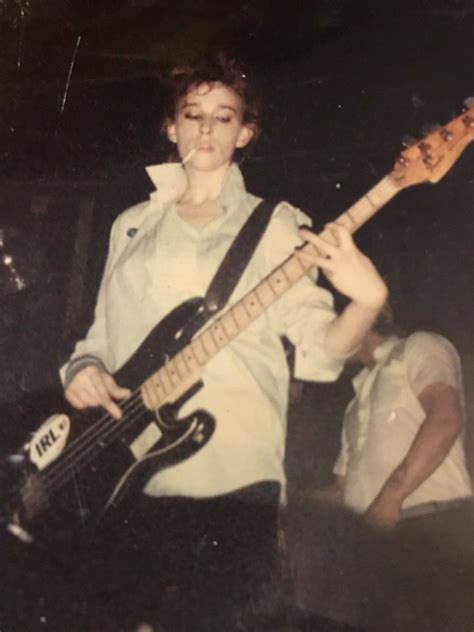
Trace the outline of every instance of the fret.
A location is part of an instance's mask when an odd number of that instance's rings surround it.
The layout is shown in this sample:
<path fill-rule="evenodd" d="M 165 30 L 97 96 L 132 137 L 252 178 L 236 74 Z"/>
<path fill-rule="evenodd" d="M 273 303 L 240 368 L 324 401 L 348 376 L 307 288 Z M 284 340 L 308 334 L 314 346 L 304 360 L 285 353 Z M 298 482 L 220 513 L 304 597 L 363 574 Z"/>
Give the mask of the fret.
<path fill-rule="evenodd" d="M 221 323 L 221 318 L 211 325 L 211 332 L 214 340 L 219 347 L 223 347 L 229 340 L 225 331 Z"/>
<path fill-rule="evenodd" d="M 156 372 L 150 379 L 153 384 L 154 388 L 160 399 L 164 399 L 166 394 L 164 387 L 161 381 L 159 376 L 159 372 Z"/>
<path fill-rule="evenodd" d="M 358 222 L 355 217 L 356 215 L 356 210 L 354 206 L 352 211 L 349 210 L 344 213 L 338 217 L 337 222 L 341 224 L 346 227 L 348 231 L 352 233 L 356 228 L 358 226 Z"/>
<path fill-rule="evenodd" d="M 181 376 L 179 373 L 175 359 L 171 359 L 165 364 L 165 368 L 172 382 L 173 386 L 178 386 L 181 382 Z"/>
<path fill-rule="evenodd" d="M 150 404 L 154 401 L 153 394 L 151 390 L 150 380 L 147 380 L 142 384 L 141 389 L 141 393 L 142 399 L 144 403 L 147 408 L 150 408 Z"/>
<path fill-rule="evenodd" d="M 165 364 L 160 370 L 159 372 L 161 380 L 162 383 L 166 393 L 167 394 L 171 393 L 173 390 L 173 384 L 171 379 L 167 371 L 166 366 Z"/>
<path fill-rule="evenodd" d="M 273 303 L 275 299 L 275 294 L 270 285 L 268 281 L 265 279 L 258 285 L 255 291 L 261 304 L 267 307 Z"/>
<path fill-rule="evenodd" d="M 263 312 L 262 305 L 258 298 L 257 294 L 253 291 L 247 294 L 242 300 L 245 307 L 252 319 L 259 315 Z"/>
<path fill-rule="evenodd" d="M 268 281 L 273 290 L 277 296 L 281 295 L 289 286 L 288 280 L 286 278 L 282 273 L 280 269 L 278 268 L 268 276 Z"/>
<path fill-rule="evenodd" d="M 219 349 L 215 342 L 208 327 L 201 335 L 202 342 L 205 349 L 208 355 L 212 357 Z"/>
<path fill-rule="evenodd" d="M 140 389 L 140 393 L 141 399 L 145 407 L 149 409 L 150 408 L 149 403 L 150 405 L 147 389 L 147 381 L 146 381 L 141 384 Z"/>
<path fill-rule="evenodd" d="M 154 410 L 159 407 L 166 397 L 164 389 L 158 375 L 159 371 L 157 371 L 147 380 L 143 383 L 141 388 L 142 398 L 145 405 L 149 410 Z"/>
<path fill-rule="evenodd" d="M 225 332 L 229 339 L 231 339 L 237 335 L 241 331 L 237 324 L 232 314 L 232 310 L 227 311 L 220 319 L 220 321 Z"/>
<path fill-rule="evenodd" d="M 375 208 L 370 199 L 366 196 L 357 201 L 343 216 L 347 219 L 345 224 L 350 232 L 354 232 L 363 222 L 371 216 Z"/>
<path fill-rule="evenodd" d="M 194 351 L 192 343 L 187 345 L 182 351 L 182 354 L 189 371 L 191 373 L 195 372 L 199 366 L 199 361 Z"/>
<path fill-rule="evenodd" d="M 149 383 L 152 393 L 152 397 L 154 403 L 155 401 L 156 406 L 160 405 L 164 398 L 164 394 L 163 389 L 160 384 L 158 380 L 152 378 Z"/>
<path fill-rule="evenodd" d="M 185 361 L 184 356 L 182 352 L 179 352 L 174 358 L 177 369 L 178 372 L 181 378 L 183 378 L 189 373 L 189 369 L 187 364 Z"/>
<path fill-rule="evenodd" d="M 238 303 L 237 305 L 230 308 L 228 312 L 228 313 L 232 318 L 233 322 L 234 322 L 236 327 L 239 332 L 241 328 L 239 324 L 238 320 L 236 316 L 236 307 L 238 307 Z M 242 310 L 245 315 L 247 314 Z"/>
<path fill-rule="evenodd" d="M 284 271 L 290 283 L 294 283 L 300 279 L 306 272 L 306 268 L 302 264 L 297 257 L 293 255 L 284 262 L 281 267 Z"/>
<path fill-rule="evenodd" d="M 286 280 L 288 287 L 289 287 L 292 285 L 291 280 L 286 273 L 284 265 L 282 263 L 278 269 L 281 273 L 283 278 Z"/>
<path fill-rule="evenodd" d="M 239 327 L 241 329 L 245 328 L 252 320 L 249 313 L 245 307 L 242 300 L 241 300 L 231 308 L 232 315 L 234 319 Z"/>
<path fill-rule="evenodd" d="M 209 355 L 205 348 L 200 336 L 191 342 L 190 346 L 195 357 L 199 365 L 201 366 L 205 364 L 209 358 Z"/>
<path fill-rule="evenodd" d="M 336 220 L 344 224 L 352 234 L 369 219 L 397 193 L 398 189 L 389 177 L 385 177 L 360 199 Z"/>

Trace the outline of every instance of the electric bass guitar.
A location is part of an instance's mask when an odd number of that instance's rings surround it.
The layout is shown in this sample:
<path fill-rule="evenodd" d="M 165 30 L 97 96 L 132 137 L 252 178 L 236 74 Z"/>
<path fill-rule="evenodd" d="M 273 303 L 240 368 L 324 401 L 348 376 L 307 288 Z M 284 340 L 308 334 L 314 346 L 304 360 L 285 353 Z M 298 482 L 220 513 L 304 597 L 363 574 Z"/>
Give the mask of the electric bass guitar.
<path fill-rule="evenodd" d="M 309 267 L 294 253 L 258 284 L 255 288 L 225 311 L 210 318 L 203 299 L 197 298 L 187 301 L 173 311 L 156 326 L 135 353 L 115 375 L 116 382 L 132 389 L 132 397 L 120 403 L 123 415 L 120 422 L 98 410 L 54 415 L 46 420 L 23 448 L 8 459 L 8 470 L 0 490 L 0 517 L 11 532 L 26 542 L 42 532 L 45 524 L 89 524 L 103 518 L 113 509 L 131 502 L 131 491 L 143 487 L 152 474 L 192 456 L 208 442 L 215 428 L 215 420 L 203 409 L 183 418 L 179 416 L 180 406 L 202 386 L 201 378 L 204 368 L 214 357 L 309 271 Z M 353 233 L 402 189 L 424 182 L 436 183 L 447 173 L 474 136 L 474 107 L 402 152 L 395 163 L 393 170 L 336 220 Z M 329 231 L 323 231 L 320 235 L 330 243 L 334 239 Z M 310 251 L 314 246 L 306 242 L 300 249 Z"/>

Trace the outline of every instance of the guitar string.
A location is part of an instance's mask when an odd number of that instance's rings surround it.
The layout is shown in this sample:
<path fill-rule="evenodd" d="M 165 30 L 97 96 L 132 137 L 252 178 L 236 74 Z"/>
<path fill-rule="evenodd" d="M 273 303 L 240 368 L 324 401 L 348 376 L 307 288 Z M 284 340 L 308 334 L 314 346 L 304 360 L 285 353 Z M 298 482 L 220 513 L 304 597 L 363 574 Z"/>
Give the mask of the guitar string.
<path fill-rule="evenodd" d="M 64 481 L 64 472 L 77 466 L 95 450 L 100 450 L 105 447 L 96 442 L 98 436 L 102 442 L 116 434 L 119 434 L 136 420 L 138 416 L 133 417 L 142 404 L 142 399 L 140 393 L 141 386 L 128 400 L 123 410 L 127 418 L 116 421 L 111 415 L 106 414 L 80 435 L 63 453 L 58 461 L 54 461 L 44 472 L 38 472 L 46 489 L 54 487 L 58 481 Z M 286 278 L 287 284 L 285 290 L 294 285 Z M 270 286 L 277 298 L 282 295 L 277 292 Z M 250 323 L 254 320 L 250 314 Z M 220 349 L 220 345 L 216 344 L 217 348 Z M 28 495 L 27 489 L 24 496 Z"/>
<path fill-rule="evenodd" d="M 69 451 L 65 451 L 64 455 L 62 455 L 61 463 L 57 463 L 57 468 L 52 467 L 55 465 L 54 461 L 48 473 L 50 480 L 50 484 L 52 484 L 52 476 L 54 476 L 56 470 L 66 469 L 68 465 L 65 462 L 69 456 L 72 461 L 76 458 L 76 462 L 78 462 L 81 456 L 87 456 L 87 445 L 84 449 L 83 453 L 77 458 L 73 448 L 76 448 L 76 453 L 85 446 L 79 445 L 80 439 L 84 445 L 85 442 L 81 440 L 85 436 L 86 442 L 89 438 L 95 441 L 94 431 L 97 430 L 97 426 L 104 420 L 106 425 L 111 418 L 112 420 L 112 430 L 109 435 L 113 434 L 113 427 L 116 422 L 110 415 L 106 415 L 98 420 L 93 426 L 83 433 L 80 436 Z M 135 419 L 123 419 L 118 421 L 121 431 L 127 424 L 127 420 L 130 424 Z M 196 150 L 192 149 L 183 160 L 183 164 L 189 159 Z M 93 448 L 101 447 L 95 443 L 89 451 L 90 453 Z M 141 403 L 141 397 L 137 397 L 139 407 Z M 90 434 L 90 438 L 84 435 Z M 43 478 L 47 478 L 45 474 Z M 97 431 L 97 436 L 100 434 Z"/>
<path fill-rule="evenodd" d="M 68 467 L 72 468 L 82 458 L 86 458 L 91 451 L 99 447 L 95 441 L 100 432 L 104 432 L 104 439 L 113 434 L 116 427 L 121 430 L 126 428 L 128 423 L 135 421 L 136 417 L 128 420 L 124 419 L 117 421 L 109 415 L 106 414 L 88 429 L 82 433 L 75 442 L 60 455 L 60 461 L 54 461 L 49 468 L 42 473 L 42 478 L 45 478 L 45 485 L 49 476 L 49 483 L 52 487 L 54 483 L 53 477 L 59 469 L 59 476 L 62 476 L 62 471 Z M 106 436 L 105 433 L 109 424 L 112 429 Z M 102 422 L 105 422 L 104 430 L 98 427 Z M 271 287 L 277 299 L 281 293 L 276 293 Z M 138 392 L 139 398 L 138 404 L 141 405 L 141 397 Z M 216 343 L 216 346 L 219 350 L 222 346 Z M 285 289 L 291 287 L 292 283 L 290 282 Z M 251 323 L 253 319 L 251 314 L 249 314 Z M 135 412 L 137 408 L 132 411 L 127 411 L 127 413 Z M 130 404 L 131 397 L 126 401 Z M 90 449 L 88 445 L 93 443 L 94 442 Z M 68 459 L 73 462 L 68 464 Z M 229 338 L 226 342 L 230 342 Z"/>
<path fill-rule="evenodd" d="M 47 476 L 54 474 L 56 470 L 64 469 L 70 465 L 74 466 L 75 462 L 82 457 L 86 457 L 92 450 L 102 448 L 101 442 L 107 439 L 109 435 L 115 431 L 119 434 L 128 427 L 128 423 L 135 420 L 138 417 L 130 418 L 129 416 L 134 414 L 140 407 L 142 403 L 140 397 L 136 396 L 127 410 L 123 410 L 124 415 L 120 420 L 116 420 L 110 414 L 106 414 L 97 421 L 90 430 L 85 438 L 83 433 L 72 443 L 69 450 L 65 450 L 60 456 L 60 460 L 56 460 L 42 473 Z"/>
<path fill-rule="evenodd" d="M 127 418 L 116 421 L 111 415 L 106 414 L 85 431 L 60 455 L 60 459 L 54 462 L 43 472 L 39 471 L 39 476 L 44 479 L 43 483 L 46 489 L 53 487 L 64 480 L 64 472 L 78 466 L 85 459 L 95 450 L 99 450 L 105 447 L 97 444 L 97 437 L 104 441 L 115 434 L 119 434 L 135 421 L 140 416 L 130 417 L 143 405 L 139 387 L 128 400 L 123 410 Z M 277 292 L 270 286 L 277 299 L 283 293 Z M 284 290 L 288 289 L 294 284 L 290 281 Z M 250 314 L 250 323 L 254 320 Z M 220 345 L 216 344 L 217 348 L 220 349 Z M 26 489 L 25 496 L 29 495 Z M 35 492 L 31 490 L 31 494 Z"/>
<path fill-rule="evenodd" d="M 102 449 L 106 446 L 97 445 L 96 438 L 102 433 L 101 440 L 105 440 L 111 437 L 115 432 L 119 434 L 135 421 L 141 414 L 134 417 L 122 419 L 117 421 L 111 415 L 106 414 L 80 435 L 77 440 L 70 445 L 60 456 L 59 461 L 53 461 L 49 467 L 43 472 L 39 471 L 39 476 L 44 480 L 43 482 L 46 489 L 51 489 L 60 481 L 64 480 L 64 472 L 78 466 L 93 450 Z M 132 410 L 123 409 L 127 416 L 136 412 L 142 404 L 141 391 L 141 387 L 138 388 L 127 401 L 126 405 L 135 404 L 139 404 Z M 28 490 L 25 490 L 25 496 L 29 495 Z M 219 350 L 221 346 L 216 343 L 216 346 Z M 33 489 L 29 494 L 34 494 Z M 99 428 L 100 424 L 105 427 Z M 292 285 L 290 283 L 286 289 Z"/>
<path fill-rule="evenodd" d="M 94 450 L 101 449 L 105 447 L 97 444 L 96 439 L 102 431 L 103 435 L 102 440 L 108 439 L 115 433 L 119 434 L 124 430 L 138 418 L 138 416 L 131 416 L 139 409 L 142 404 L 142 399 L 140 394 L 141 386 L 127 401 L 124 411 L 126 414 L 126 418 L 118 421 L 108 414 L 105 415 L 83 433 L 80 436 L 62 456 L 61 462 L 53 461 L 50 468 L 43 473 L 39 473 L 45 480 L 45 485 L 46 489 L 54 487 L 59 482 L 65 481 L 62 472 L 77 466 L 83 460 Z M 282 293 L 294 284 L 290 282 Z M 282 294 L 275 292 L 277 298 Z M 28 490 L 25 490 L 25 496 L 28 496 Z M 99 428 L 100 424 L 105 427 Z M 216 346 L 220 349 L 220 344 Z M 128 405 L 129 410 L 125 410 Z"/>
<path fill-rule="evenodd" d="M 85 431 L 60 455 L 59 459 L 52 462 L 44 472 L 38 472 L 39 477 L 44 479 L 46 489 L 51 488 L 64 478 L 64 471 L 80 464 L 92 451 L 106 447 L 97 444 L 96 439 L 102 433 L 101 440 L 109 439 L 114 434 L 119 434 L 128 427 L 143 414 L 142 410 L 137 416 L 130 416 L 137 412 L 143 404 L 141 393 L 142 384 L 126 401 L 123 410 L 126 417 L 116 421 L 110 414 L 106 414 L 95 422 L 92 426 Z M 25 498 L 35 491 L 25 490 Z"/>
<path fill-rule="evenodd" d="M 141 387 L 135 390 L 127 401 L 122 411 L 125 417 L 120 420 L 114 419 L 110 414 L 106 414 L 99 418 L 91 427 L 86 429 L 70 446 L 66 446 L 65 450 L 60 456 L 60 462 L 53 461 L 49 469 L 42 473 L 42 478 L 46 479 L 45 483 L 52 487 L 57 479 L 53 479 L 57 471 L 61 477 L 61 470 L 65 471 L 68 467 L 71 469 L 80 461 L 81 457 L 84 459 L 93 451 L 99 449 L 104 449 L 105 446 L 98 444 L 96 440 L 98 437 L 103 441 L 113 435 L 116 429 L 118 434 L 139 417 L 127 417 L 138 410 L 142 404 Z M 183 160 L 183 164 L 196 151 L 192 150 Z M 112 429 L 106 435 L 108 428 Z M 136 406 L 132 411 L 132 406 Z"/>
<path fill-rule="evenodd" d="M 52 480 L 57 469 L 60 477 L 62 475 L 62 471 L 67 469 L 67 462 L 63 463 L 72 455 L 73 460 L 75 455 L 74 453 L 77 447 L 75 441 L 71 446 L 67 446 L 65 451 L 59 456 L 59 461 L 56 460 L 51 463 L 44 472 L 42 471 L 37 472 L 37 476 L 44 479 L 45 483 L 45 488 L 48 489 L 48 476 L 50 476 L 51 480 L 49 487 L 52 488 L 56 480 Z M 15 499 L 20 498 L 26 500 L 34 494 L 34 490 L 27 489 L 25 490 L 21 487 L 12 493 L 7 501 L 7 504 Z M 104 423 L 104 420 L 107 424 L 111 418 L 108 416 L 104 416 L 96 421 L 93 427 L 94 431 L 97 430 L 97 426 Z M 89 427 L 87 434 L 91 435 L 90 429 Z M 77 440 L 82 439 L 82 434 Z"/>
<path fill-rule="evenodd" d="M 48 468 L 43 472 L 39 471 L 38 476 L 45 479 L 45 485 L 48 489 L 48 478 L 50 479 L 49 486 L 53 487 L 58 477 L 54 478 L 57 471 L 59 478 L 63 476 L 63 472 L 69 467 L 73 467 L 75 458 L 79 457 L 78 462 L 81 457 L 80 451 L 85 456 L 95 448 L 100 447 L 95 441 L 101 432 L 106 432 L 108 427 L 117 428 L 121 424 L 109 415 L 104 415 L 96 421 L 94 425 L 78 437 L 77 441 L 73 442 L 60 456 L 58 461 L 54 460 Z M 34 492 L 31 490 L 25 490 L 24 495 L 26 499 Z M 140 403 L 139 399 L 135 395 L 132 404 Z M 127 411 L 127 415 L 132 414 L 136 409 Z M 72 460 L 72 465 L 67 463 Z M 86 433 L 89 436 L 83 438 Z"/>
<path fill-rule="evenodd" d="M 68 463 L 63 463 L 62 473 L 58 469 L 52 474 L 48 472 L 46 478 L 44 485 L 47 490 L 59 489 L 69 482 L 70 476 L 65 474 L 71 473 L 76 469 L 81 467 L 91 461 L 91 457 L 97 457 L 101 451 L 107 447 L 107 444 L 103 445 L 99 444 L 95 444 L 75 456 L 75 458 Z M 103 435 L 102 440 L 105 441 L 115 438 L 114 435 L 120 435 L 123 430 L 114 424 L 108 428 L 108 432 Z M 143 414 L 141 410 L 137 416 L 131 417 L 124 422 L 131 424 Z"/>
<path fill-rule="evenodd" d="M 88 456 L 95 449 L 102 449 L 106 446 L 102 446 L 95 441 L 98 436 L 103 440 L 109 439 L 114 433 L 119 434 L 135 421 L 141 414 L 133 416 L 139 409 L 142 405 L 141 397 L 138 389 L 127 401 L 127 407 L 123 409 L 126 417 L 118 421 L 108 414 L 101 417 L 93 426 L 83 433 L 88 435 L 85 442 L 82 435 L 61 455 L 60 462 L 56 461 L 52 462 L 50 467 L 43 472 L 39 471 L 38 475 L 44 479 L 44 484 L 46 489 L 50 489 L 54 487 L 58 481 L 64 480 L 64 472 L 68 469 L 72 469 Z M 35 492 L 31 490 L 25 490 L 25 497 L 27 498 Z"/>
<path fill-rule="evenodd" d="M 77 465 L 80 459 L 86 458 L 90 452 L 95 449 L 105 447 L 97 445 L 96 439 L 102 431 L 102 440 L 110 438 L 114 433 L 119 434 L 130 426 L 146 410 L 141 395 L 142 384 L 139 388 L 134 391 L 124 404 L 123 411 L 126 417 L 119 420 L 114 419 L 110 414 L 106 414 L 85 431 L 60 455 L 59 460 L 53 461 L 49 467 L 43 472 L 38 473 L 44 478 L 52 478 L 56 471 Z M 140 412 L 138 416 L 128 417 L 136 412 L 142 405 L 144 410 Z M 172 383 L 173 389 L 180 385 Z M 98 428 L 99 425 L 103 425 L 103 428 Z M 73 462 L 68 464 L 68 459 Z M 62 476 L 61 470 L 58 476 Z"/>

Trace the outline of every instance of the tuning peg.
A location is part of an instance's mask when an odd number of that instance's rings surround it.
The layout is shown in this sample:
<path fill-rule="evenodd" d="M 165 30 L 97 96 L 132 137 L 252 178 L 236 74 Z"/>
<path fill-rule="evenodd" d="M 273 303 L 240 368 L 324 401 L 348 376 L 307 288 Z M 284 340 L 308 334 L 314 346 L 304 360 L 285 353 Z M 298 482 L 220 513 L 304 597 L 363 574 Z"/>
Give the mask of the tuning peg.
<path fill-rule="evenodd" d="M 438 124 L 424 123 L 421 128 L 421 132 L 423 136 L 426 136 L 440 129 L 442 125 Z"/>
<path fill-rule="evenodd" d="M 469 97 L 464 100 L 464 104 L 466 108 L 470 109 L 474 107 L 474 97 L 470 96 L 472 97 Z"/>
<path fill-rule="evenodd" d="M 404 135 L 401 140 L 401 142 L 402 146 L 408 149 L 410 147 L 416 144 L 418 140 L 413 137 L 408 135 Z"/>

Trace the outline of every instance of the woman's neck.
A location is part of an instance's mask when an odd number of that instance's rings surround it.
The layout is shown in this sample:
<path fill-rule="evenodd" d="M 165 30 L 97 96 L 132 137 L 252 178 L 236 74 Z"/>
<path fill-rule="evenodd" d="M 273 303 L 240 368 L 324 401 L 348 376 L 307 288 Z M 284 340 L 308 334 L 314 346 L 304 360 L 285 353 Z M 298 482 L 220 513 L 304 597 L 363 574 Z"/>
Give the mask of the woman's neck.
<path fill-rule="evenodd" d="M 189 167 L 185 167 L 187 185 L 184 193 L 180 200 L 180 203 L 198 206 L 210 200 L 216 200 L 219 196 L 222 190 L 225 179 L 231 165 L 226 165 L 216 170 L 210 172 L 198 171 Z"/>

